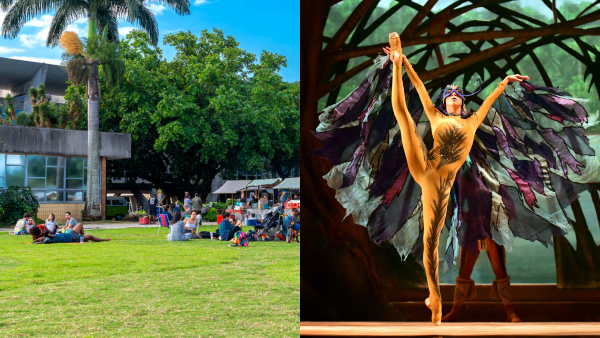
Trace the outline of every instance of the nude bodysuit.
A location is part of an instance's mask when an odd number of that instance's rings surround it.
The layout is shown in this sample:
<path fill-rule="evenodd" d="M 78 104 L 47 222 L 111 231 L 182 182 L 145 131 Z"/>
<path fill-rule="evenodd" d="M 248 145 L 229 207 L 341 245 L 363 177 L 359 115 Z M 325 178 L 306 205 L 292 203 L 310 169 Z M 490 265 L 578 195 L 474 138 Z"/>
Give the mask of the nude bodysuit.
<path fill-rule="evenodd" d="M 430 295 L 428 307 L 432 310 L 432 323 L 437 324 L 441 319 L 441 298 L 439 286 L 438 265 L 439 258 L 438 251 L 439 238 L 445 219 L 449 194 L 454 182 L 456 173 L 465 161 L 470 151 L 474 141 L 475 132 L 487 114 L 491 106 L 504 90 L 508 84 L 508 80 L 502 81 L 476 112 L 467 118 L 446 115 L 438 110 L 433 104 L 423 84 L 408 62 L 404 62 L 404 67 L 422 102 L 424 110 L 430 122 L 434 140 L 434 148 L 428 152 L 421 137 L 416 130 L 416 126 L 406 106 L 399 60 L 393 67 L 392 100 L 393 109 L 401 131 L 402 144 L 405 152 L 410 173 L 422 189 L 422 197 L 424 233 L 423 235 L 424 245 L 423 263 L 425 268 Z"/>

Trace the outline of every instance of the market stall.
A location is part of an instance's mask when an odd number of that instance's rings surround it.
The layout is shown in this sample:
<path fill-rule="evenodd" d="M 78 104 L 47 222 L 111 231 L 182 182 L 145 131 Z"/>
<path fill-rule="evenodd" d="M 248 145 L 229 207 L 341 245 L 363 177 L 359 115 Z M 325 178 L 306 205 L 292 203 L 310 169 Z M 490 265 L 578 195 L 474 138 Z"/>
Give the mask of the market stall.
<path fill-rule="evenodd" d="M 269 206 L 269 198 L 265 199 L 261 198 L 257 204 L 248 203 L 247 208 L 242 208 L 242 218 L 245 224 L 251 225 L 259 222 L 262 220 L 262 216 L 267 213 Z M 265 179 L 255 180 L 247 184 L 244 188 L 246 198 L 248 198 L 248 191 L 256 191 L 257 197 L 261 197 L 260 194 L 261 189 L 272 189 L 283 181 L 279 178 L 275 178 L 273 179 Z"/>
<path fill-rule="evenodd" d="M 293 193 L 299 195 L 300 191 L 300 177 L 295 177 L 293 178 L 288 178 L 282 181 L 277 187 L 278 190 L 285 190 L 289 191 L 289 196 L 292 196 Z M 291 214 L 291 210 L 294 208 L 300 209 L 300 199 L 290 199 L 284 206 L 286 214 Z"/>

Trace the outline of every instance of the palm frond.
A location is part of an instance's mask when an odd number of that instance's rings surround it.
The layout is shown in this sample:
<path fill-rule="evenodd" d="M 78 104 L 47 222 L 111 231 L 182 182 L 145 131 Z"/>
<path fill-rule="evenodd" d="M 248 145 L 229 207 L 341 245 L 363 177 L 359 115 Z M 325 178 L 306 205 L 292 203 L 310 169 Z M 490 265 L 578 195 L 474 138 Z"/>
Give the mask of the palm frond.
<path fill-rule="evenodd" d="M 65 0 L 62 5 L 56 13 L 53 18 L 49 31 L 46 43 L 47 46 L 55 47 L 58 45 L 61 35 L 70 24 L 77 20 L 88 16 L 88 4 L 81 0 Z"/>
<path fill-rule="evenodd" d="M 62 6 L 63 0 L 0 0 L 0 8 L 3 10 L 7 10 L 9 6 L 12 6 L 6 15 L 2 26 L 1 35 L 5 38 L 12 39 L 16 38 L 25 23 L 41 15 L 56 11 Z"/>

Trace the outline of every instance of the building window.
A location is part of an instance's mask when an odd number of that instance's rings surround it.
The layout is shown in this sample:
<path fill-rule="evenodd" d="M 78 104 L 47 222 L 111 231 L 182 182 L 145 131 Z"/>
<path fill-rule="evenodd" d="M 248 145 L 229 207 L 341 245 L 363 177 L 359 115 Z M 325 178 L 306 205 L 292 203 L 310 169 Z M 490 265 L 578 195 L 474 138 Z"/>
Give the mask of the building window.
<path fill-rule="evenodd" d="M 84 193 L 87 187 L 87 158 L 79 157 L 67 157 L 36 155 L 22 155 L 0 154 L 0 192 L 9 186 L 13 185 L 30 187 L 40 203 L 63 202 L 83 202 L 84 198 Z"/>

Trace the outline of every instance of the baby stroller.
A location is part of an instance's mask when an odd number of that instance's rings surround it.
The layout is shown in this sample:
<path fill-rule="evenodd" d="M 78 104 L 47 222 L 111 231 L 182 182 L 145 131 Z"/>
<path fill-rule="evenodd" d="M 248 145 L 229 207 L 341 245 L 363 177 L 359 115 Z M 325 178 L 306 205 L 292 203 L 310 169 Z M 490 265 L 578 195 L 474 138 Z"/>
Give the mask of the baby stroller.
<path fill-rule="evenodd" d="M 261 223 L 254 226 L 256 233 L 256 238 L 266 235 L 269 240 L 274 240 L 281 225 L 281 221 L 283 213 L 283 208 L 280 204 L 270 209 Z"/>

